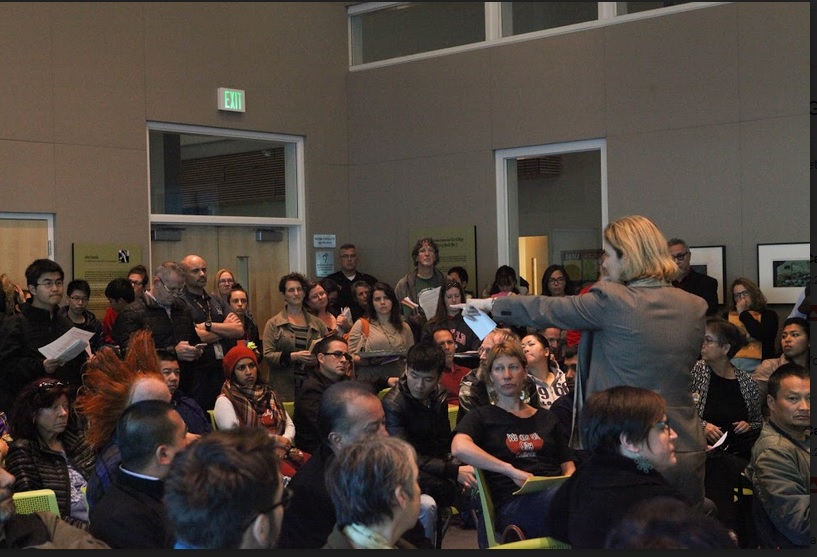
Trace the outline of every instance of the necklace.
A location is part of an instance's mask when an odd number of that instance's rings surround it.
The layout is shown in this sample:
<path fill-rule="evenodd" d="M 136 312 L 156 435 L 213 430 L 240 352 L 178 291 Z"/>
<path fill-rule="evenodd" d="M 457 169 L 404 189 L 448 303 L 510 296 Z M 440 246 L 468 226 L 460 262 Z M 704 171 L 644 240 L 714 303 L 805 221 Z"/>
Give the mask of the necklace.
<path fill-rule="evenodd" d="M 378 320 L 377 324 L 386 337 L 388 343 L 391 348 L 396 348 L 402 345 L 402 338 L 396 328 L 390 323 L 384 323 Z M 391 329 L 391 332 L 388 330 Z"/>

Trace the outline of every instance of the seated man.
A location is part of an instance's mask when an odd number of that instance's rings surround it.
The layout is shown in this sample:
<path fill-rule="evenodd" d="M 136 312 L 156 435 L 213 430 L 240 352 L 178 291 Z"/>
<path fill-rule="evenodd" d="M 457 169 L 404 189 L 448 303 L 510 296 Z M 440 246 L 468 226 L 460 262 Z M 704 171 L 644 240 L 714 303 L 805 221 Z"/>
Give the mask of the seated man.
<path fill-rule="evenodd" d="M 793 363 L 787 363 L 777 368 L 769 377 L 766 397 L 769 410 L 769 419 L 763 425 L 760 436 L 752 447 L 752 457 L 745 471 L 753 486 L 753 514 L 760 548 L 808 548 L 811 542 L 810 525 L 810 465 L 809 442 L 810 418 L 810 377 L 808 369 Z"/>
<path fill-rule="evenodd" d="M 186 427 L 180 415 L 169 403 L 159 400 L 146 400 L 129 405 L 117 422 L 116 436 L 121 458 L 121 463 L 111 486 L 102 496 L 90 513 L 90 532 L 115 549 L 169 549 L 173 547 L 174 539 L 162 499 L 165 477 L 176 454 L 187 446 Z"/>
<path fill-rule="evenodd" d="M 295 400 L 293 421 L 295 425 L 295 446 L 308 453 L 314 453 L 322 443 L 318 428 L 318 417 L 321 398 L 326 389 L 334 383 L 354 379 L 354 371 L 346 340 L 340 335 L 331 335 L 320 339 L 313 349 L 318 364 L 315 369 L 310 369 Z M 374 394 L 397 383 L 398 377 L 368 377 L 362 381 L 370 386 Z"/>
<path fill-rule="evenodd" d="M 284 516 L 279 549 L 319 549 L 325 544 L 336 520 L 334 507 L 324 481 L 326 469 L 341 449 L 354 441 L 375 436 L 388 436 L 385 426 L 385 416 L 381 402 L 366 383 L 358 381 L 340 381 L 327 388 L 321 399 L 318 417 L 318 429 L 321 436 L 321 445 L 288 484 L 293 493 L 292 501 Z M 416 546 L 431 548 L 430 541 L 426 540 L 422 526 L 419 522 L 405 537 Z"/>
<path fill-rule="evenodd" d="M 453 458 L 450 453 L 451 431 L 448 415 L 447 390 L 439 383 L 445 363 L 445 355 L 440 347 L 428 342 L 410 346 L 407 355 L 407 368 L 396 386 L 383 397 L 382 402 L 386 417 L 386 428 L 391 436 L 400 438 L 410 443 L 416 451 L 419 470 L 419 481 L 422 492 L 433 497 L 440 507 L 448 507 L 456 504 L 461 485 L 467 488 L 475 484 L 473 468 Z"/>
<path fill-rule="evenodd" d="M 445 357 L 445 366 L 439 383 L 448 390 L 447 403 L 450 405 L 458 405 L 460 385 L 462 378 L 468 374 L 469 369 L 456 363 L 454 357 L 456 350 L 456 344 L 450 330 L 444 327 L 440 327 L 433 332 L 433 342 L 443 350 Z"/>
<path fill-rule="evenodd" d="M 178 389 L 181 370 L 176 354 L 171 350 L 162 348 L 157 350 L 161 366 L 160 370 L 171 394 L 171 404 L 181 415 L 186 425 L 189 433 L 200 435 L 212 431 L 212 426 L 208 415 L 196 401 Z"/>
<path fill-rule="evenodd" d="M 166 478 L 164 499 L 172 529 L 177 539 L 174 549 L 273 549 L 278 541 L 284 511 L 289 501 L 290 491 L 284 487 L 274 440 L 263 429 L 251 427 L 240 427 L 232 429 L 216 431 L 199 439 L 176 457 Z"/>
<path fill-rule="evenodd" d="M 414 451 L 410 444 L 394 437 L 371 437 L 354 442 L 340 452 L 327 470 L 327 485 L 335 510 L 337 521 L 323 549 L 411 549 L 415 547 L 400 537 L 415 524 L 419 514 L 421 494 L 417 479 L 418 473 Z"/>

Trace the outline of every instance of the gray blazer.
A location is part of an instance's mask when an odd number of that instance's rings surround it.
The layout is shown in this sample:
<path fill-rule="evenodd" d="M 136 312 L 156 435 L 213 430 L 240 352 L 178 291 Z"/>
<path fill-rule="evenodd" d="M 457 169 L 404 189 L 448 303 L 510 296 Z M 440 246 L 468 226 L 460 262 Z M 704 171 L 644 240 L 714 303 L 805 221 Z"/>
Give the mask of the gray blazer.
<path fill-rule="evenodd" d="M 579 347 L 579 367 L 576 382 L 578 415 L 585 396 L 616 385 L 628 385 L 646 388 L 661 394 L 667 400 L 667 417 L 677 434 L 676 451 L 705 451 L 706 443 L 692 396 L 692 369 L 699 355 L 705 328 L 706 302 L 700 297 L 655 280 L 640 280 L 625 284 L 604 281 L 595 283 L 584 295 L 560 297 L 534 296 L 511 296 L 495 299 L 492 314 L 504 323 L 541 328 L 552 326 L 583 331 Z"/>

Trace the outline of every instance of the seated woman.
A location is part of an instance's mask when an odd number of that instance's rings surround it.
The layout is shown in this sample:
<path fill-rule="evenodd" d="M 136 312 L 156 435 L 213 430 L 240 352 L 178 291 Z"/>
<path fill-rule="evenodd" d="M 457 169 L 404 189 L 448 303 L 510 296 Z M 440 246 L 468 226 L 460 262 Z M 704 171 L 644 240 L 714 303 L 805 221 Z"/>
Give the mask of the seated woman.
<path fill-rule="evenodd" d="M 469 351 L 477 351 L 481 343 L 480 339 L 466 323 L 460 309 L 450 307 L 455 304 L 465 303 L 465 294 L 462 286 L 458 281 L 448 280 L 440 290 L 436 312 L 423 326 L 421 336 L 421 341 L 432 341 L 434 331 L 441 327 L 445 327 L 451 331 L 456 346 L 455 351 L 459 353 Z"/>
<path fill-rule="evenodd" d="M 375 282 L 369 295 L 367 315 L 357 320 L 350 330 L 348 340 L 349 353 L 352 354 L 359 378 L 374 377 L 380 378 L 399 377 L 405 369 L 405 356 L 408 350 L 414 343 L 414 337 L 411 328 L 402 316 L 399 302 L 393 289 L 389 284 L 382 282 Z M 370 353 L 362 358 L 360 353 Z M 381 351 L 383 356 L 375 355 Z"/>
<path fill-rule="evenodd" d="M 571 544 L 574 549 L 603 549 L 607 534 L 615 526 L 617 519 L 623 515 L 635 504 L 651 497 L 668 496 L 682 499 L 682 495 L 669 485 L 661 472 L 676 464 L 675 443 L 677 435 L 671 428 L 666 415 L 666 403 L 661 395 L 644 388 L 628 386 L 617 386 L 591 394 L 585 402 L 580 424 L 582 440 L 591 455 L 568 480 L 557 489 L 551 504 L 550 513 L 553 537 Z"/>
<path fill-rule="evenodd" d="M 281 461 L 281 471 L 283 475 L 291 478 L 310 455 L 293 447 L 295 432 L 294 422 L 288 414 L 279 397 L 269 385 L 258 380 L 258 360 L 255 353 L 241 342 L 228 351 L 223 360 L 223 365 L 226 379 L 214 406 L 214 417 L 219 431 L 241 426 L 248 426 L 266 428 L 277 444 L 277 453 Z"/>
<path fill-rule="evenodd" d="M 555 400 L 568 392 L 567 378 L 565 374 L 551 356 L 549 344 L 546 338 L 541 333 L 533 333 L 523 337 L 521 343 L 526 359 L 526 370 L 536 386 L 536 391 L 539 398 L 539 407 L 549 409 Z"/>
<path fill-rule="evenodd" d="M 88 513 L 83 488 L 87 487 L 88 479 L 95 464 L 96 452 L 71 420 L 72 408 L 71 387 L 51 377 L 41 377 L 30 382 L 19 392 L 9 418 L 10 432 L 13 439 L 4 466 L 17 479 L 13 490 L 17 492 L 49 488 L 54 490 L 62 518 L 67 522 L 85 530 L 89 530 Z"/>
<path fill-rule="evenodd" d="M 551 264 L 544 272 L 541 280 L 542 296 L 553 296 L 558 297 L 576 294 L 576 288 L 565 267 L 559 264 Z"/>
<path fill-rule="evenodd" d="M 697 401 L 697 411 L 700 418 L 708 445 L 713 445 L 726 433 L 724 444 L 707 452 L 705 483 L 705 495 L 717 505 L 721 520 L 729 527 L 737 529 L 737 508 L 733 501 L 733 488 L 739 486 L 740 476 L 751 458 L 751 449 L 760 434 L 763 422 L 758 388 L 751 375 L 732 364 L 731 359 L 747 342 L 736 326 L 722 318 L 713 316 L 706 319 L 705 334 L 701 348 L 702 359 L 697 362 L 692 370 L 693 382 L 693 396 Z"/>
<path fill-rule="evenodd" d="M 491 385 L 491 404 L 471 409 L 455 428 L 451 446 L 452 455 L 464 463 L 483 470 L 494 504 L 498 529 L 503 530 L 510 524 L 516 524 L 528 538 L 551 536 L 549 510 L 554 488 L 521 495 L 512 495 L 531 476 L 556 476 L 573 474 L 576 468 L 559 421 L 550 411 L 535 408 L 524 401 L 526 380 L 525 357 L 518 342 L 503 341 L 495 345 L 488 353 L 485 365 L 479 368 L 480 379 Z M 481 527 L 477 537 L 481 548 L 488 544 Z"/>

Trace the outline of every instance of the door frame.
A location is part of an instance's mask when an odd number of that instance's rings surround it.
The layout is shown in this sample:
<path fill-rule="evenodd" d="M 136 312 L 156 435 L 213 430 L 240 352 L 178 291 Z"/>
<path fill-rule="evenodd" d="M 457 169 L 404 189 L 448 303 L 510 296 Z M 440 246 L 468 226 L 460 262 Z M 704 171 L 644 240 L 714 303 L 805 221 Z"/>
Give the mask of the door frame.
<path fill-rule="evenodd" d="M 516 174 L 509 175 L 508 168 L 511 161 L 521 158 L 573 153 L 587 151 L 600 151 L 601 230 L 603 230 L 608 221 L 607 153 L 606 146 L 606 139 L 602 138 L 561 143 L 495 150 L 497 226 L 497 255 L 498 265 L 510 265 L 516 269 L 518 258 L 518 196 Z M 513 164 L 514 172 L 517 165 Z"/>

